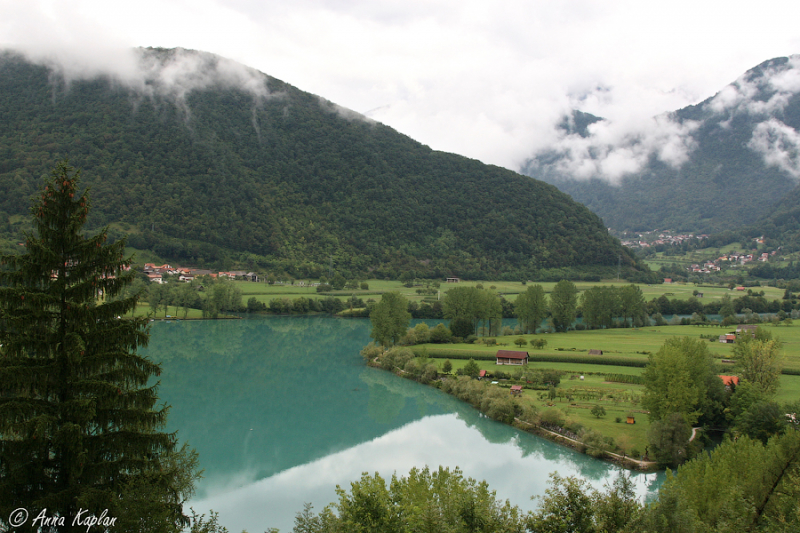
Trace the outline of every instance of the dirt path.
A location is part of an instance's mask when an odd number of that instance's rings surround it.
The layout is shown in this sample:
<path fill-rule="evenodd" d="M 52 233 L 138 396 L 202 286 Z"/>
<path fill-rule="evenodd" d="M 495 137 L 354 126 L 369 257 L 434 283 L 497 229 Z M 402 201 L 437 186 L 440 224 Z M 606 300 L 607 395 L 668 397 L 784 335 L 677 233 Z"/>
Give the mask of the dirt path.
<path fill-rule="evenodd" d="M 628 456 L 624 456 L 610 452 L 606 452 L 606 455 L 613 457 L 624 463 L 632 463 L 642 470 L 654 470 L 657 466 L 657 462 L 638 460 Z M 536 426 L 525 421 L 515 418 L 516 422 L 532 427 L 549 434 L 571 442 L 577 445 L 583 445 L 580 441 L 567 437 L 556 432 L 551 431 L 540 426 Z M 692 437 L 694 439 L 694 431 Z"/>

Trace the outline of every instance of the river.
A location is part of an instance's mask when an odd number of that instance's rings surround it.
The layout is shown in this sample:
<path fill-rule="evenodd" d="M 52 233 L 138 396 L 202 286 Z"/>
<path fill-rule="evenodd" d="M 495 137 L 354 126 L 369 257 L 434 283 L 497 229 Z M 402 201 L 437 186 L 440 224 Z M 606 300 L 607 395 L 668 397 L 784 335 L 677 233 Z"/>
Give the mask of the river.
<path fill-rule="evenodd" d="M 219 512 L 220 522 L 233 533 L 262 531 L 275 526 L 285 533 L 292 528 L 295 514 L 309 501 L 317 511 L 335 499 L 336 484 L 346 487 L 364 472 L 403 475 L 413 467 L 460 467 L 466 476 L 487 481 L 499 497 L 528 510 L 538 505 L 530 497 L 544 494 L 550 472 L 580 476 L 599 488 L 616 476 L 616 467 L 488 419 L 471 407 L 435 389 L 402 379 L 383 371 L 365 367 L 358 352 L 369 340 L 369 320 L 322 317 L 255 317 L 242 320 L 159 322 L 152 326 L 150 344 L 143 352 L 163 365 L 158 396 L 171 407 L 168 428 L 198 451 L 204 473 L 190 506 L 199 513 Z M 652 497 L 663 480 L 663 474 L 636 474 L 637 492 L 644 498 Z"/>

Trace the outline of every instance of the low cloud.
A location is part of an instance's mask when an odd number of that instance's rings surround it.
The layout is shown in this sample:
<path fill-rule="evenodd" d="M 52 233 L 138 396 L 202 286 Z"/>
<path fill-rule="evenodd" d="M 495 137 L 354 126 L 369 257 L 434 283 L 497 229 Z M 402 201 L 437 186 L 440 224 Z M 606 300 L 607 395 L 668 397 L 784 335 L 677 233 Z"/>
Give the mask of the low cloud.
<path fill-rule="evenodd" d="M 640 121 L 635 125 L 625 124 L 617 124 L 607 121 L 600 121 L 588 126 L 588 135 L 584 137 L 577 134 L 564 134 L 554 145 L 549 155 L 559 157 L 553 164 L 548 165 L 548 169 L 560 175 L 582 180 L 593 178 L 602 179 L 618 186 L 625 175 L 640 171 L 653 157 L 673 167 L 678 167 L 688 161 L 691 151 L 697 146 L 691 134 L 698 126 L 697 122 L 687 121 L 679 124 L 666 114 L 648 120 Z"/>
<path fill-rule="evenodd" d="M 334 103 L 320 96 L 318 99 L 320 107 L 329 112 L 337 114 L 339 117 L 349 121 L 362 121 L 374 124 L 375 121 L 364 115 Z"/>
<path fill-rule="evenodd" d="M 773 118 L 758 124 L 747 147 L 763 155 L 766 165 L 777 167 L 800 181 L 800 135 L 797 131 L 778 120 Z"/>
<path fill-rule="evenodd" d="M 744 74 L 733 83 L 727 86 L 712 99 L 710 105 L 712 110 L 718 113 L 729 113 L 742 112 L 754 114 L 772 115 L 781 111 L 785 108 L 792 96 L 800 91 L 800 56 L 796 55 L 788 58 L 786 63 L 774 64 L 765 68 L 762 75 Z"/>
<path fill-rule="evenodd" d="M 258 71 L 231 60 L 208 53 L 178 48 L 169 50 L 136 48 L 132 49 L 106 49 L 105 53 L 92 55 L 74 54 L 69 49 L 61 53 L 52 50 L 44 51 L 26 51 L 22 53 L 29 61 L 47 66 L 64 79 L 68 85 L 75 81 L 107 76 L 115 83 L 133 90 L 144 96 L 168 97 L 181 101 L 192 91 L 208 89 L 213 87 L 234 88 L 247 92 L 257 99 L 269 96 L 266 76 Z"/>
<path fill-rule="evenodd" d="M 677 165 L 692 151 L 691 127 L 651 118 L 706 99 L 743 72 L 766 59 L 800 51 L 796 28 L 800 3 L 790 0 L 766 0 L 759 10 L 721 10 L 715 5 L 686 0 L 659 2 L 511 0 L 498 5 L 472 0 L 389 0 L 383 1 L 299 0 L 295 2 L 238 0 L 138 0 L 135 6 L 104 0 L 0 0 L 0 45 L 22 51 L 39 62 L 58 65 L 66 80 L 105 75 L 147 94 L 165 94 L 181 99 L 187 92 L 214 84 L 241 87 L 257 96 L 266 94 L 261 76 L 236 63 L 218 62 L 211 73 L 195 71 L 205 61 L 184 50 L 162 66 L 148 64 L 133 48 L 140 46 L 185 47 L 228 57 L 385 124 L 437 150 L 452 152 L 516 170 L 534 155 L 556 145 L 572 154 L 572 166 L 605 179 L 617 179 L 653 156 Z M 590 139 L 567 139 L 557 125 L 575 108 L 610 120 L 595 126 Z M 771 82 L 778 96 L 764 105 L 780 108 L 781 98 L 800 82 L 793 73 L 776 71 Z M 746 100 L 748 86 L 721 93 L 716 104 L 725 108 Z"/>

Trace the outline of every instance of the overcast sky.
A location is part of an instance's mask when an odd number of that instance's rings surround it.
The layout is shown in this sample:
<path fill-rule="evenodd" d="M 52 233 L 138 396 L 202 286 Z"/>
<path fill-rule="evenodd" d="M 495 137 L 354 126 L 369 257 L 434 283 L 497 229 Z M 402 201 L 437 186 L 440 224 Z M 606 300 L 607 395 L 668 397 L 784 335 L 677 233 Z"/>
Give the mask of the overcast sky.
<path fill-rule="evenodd" d="M 387 124 L 437 150 L 449 151 L 515 169 L 536 150 L 556 141 L 555 123 L 573 107 L 611 119 L 621 134 L 653 116 L 704 100 L 765 59 L 800 53 L 800 4 L 797 0 L 748 2 L 685 0 L 532 0 L 489 2 L 485 0 L 159 0 L 0 0 L 0 46 L 22 49 L 36 57 L 55 56 L 64 61 L 105 68 L 117 61 L 124 49 L 137 46 L 184 47 L 212 52 L 235 60 Z"/>

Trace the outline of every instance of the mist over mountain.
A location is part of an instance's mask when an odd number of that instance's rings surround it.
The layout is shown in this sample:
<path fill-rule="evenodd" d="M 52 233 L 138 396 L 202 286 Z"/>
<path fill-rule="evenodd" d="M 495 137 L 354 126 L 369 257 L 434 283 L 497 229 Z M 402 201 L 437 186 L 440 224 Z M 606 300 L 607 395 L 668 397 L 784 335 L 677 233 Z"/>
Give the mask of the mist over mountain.
<path fill-rule="evenodd" d="M 797 186 L 800 176 L 800 55 L 769 60 L 748 71 L 714 96 L 702 102 L 653 119 L 640 125 L 630 134 L 631 128 L 620 128 L 600 118 L 578 112 L 565 119 L 559 141 L 549 149 L 539 153 L 524 165 L 523 173 L 555 185 L 599 215 L 609 227 L 619 230 L 643 230 L 661 228 L 702 232 L 712 232 L 745 226 L 770 215 L 774 205 Z"/>
<path fill-rule="evenodd" d="M 0 57 L 0 230 L 18 238 L 30 199 L 56 161 L 66 157 L 82 171 L 83 183 L 91 188 L 94 224 L 111 224 L 114 234 L 129 233 L 129 243 L 183 263 L 245 264 L 266 269 L 284 270 L 298 276 L 315 276 L 333 270 L 387 277 L 410 269 L 420 276 L 536 278 L 549 269 L 575 268 L 596 274 L 604 269 L 635 268 L 631 255 L 612 238 L 598 217 L 553 187 L 501 168 L 431 149 L 379 123 L 247 67 L 210 54 L 179 49 L 139 49 L 123 60 L 96 71 L 80 64 L 34 63 L 10 51 Z"/>

